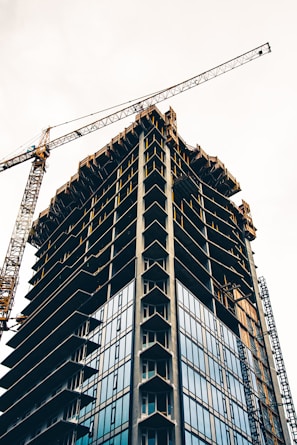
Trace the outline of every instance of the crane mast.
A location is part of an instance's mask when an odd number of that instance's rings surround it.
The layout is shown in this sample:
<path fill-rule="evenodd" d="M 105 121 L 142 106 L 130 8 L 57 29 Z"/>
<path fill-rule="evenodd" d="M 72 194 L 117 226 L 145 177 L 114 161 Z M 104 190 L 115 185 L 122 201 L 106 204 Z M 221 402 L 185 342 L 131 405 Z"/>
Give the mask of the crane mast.
<path fill-rule="evenodd" d="M 4 330 L 8 330 L 8 322 L 13 304 L 17 286 L 20 266 L 31 226 L 40 188 L 45 170 L 45 162 L 51 150 L 89 134 L 124 118 L 186 91 L 271 52 L 269 42 L 258 47 L 226 62 L 187 80 L 162 90 L 111 114 L 53 140 L 49 142 L 49 129 L 46 130 L 37 148 L 31 148 L 12 158 L 0 162 L 0 173 L 27 160 L 33 159 L 32 165 L 16 222 L 1 272 L 0 281 L 0 339 Z"/>
<path fill-rule="evenodd" d="M 49 155 L 49 151 L 45 150 L 40 150 L 35 152 L 35 157 L 32 163 L 29 175 L 22 199 L 13 231 L 2 268 L 0 278 L 0 339 L 4 330 L 8 330 L 7 322 L 8 322 L 11 312 L 17 287 L 20 267 L 25 247 L 28 237 L 42 181 L 45 171 L 45 166 L 46 160 Z M 49 140 L 49 128 L 44 132 L 39 145 L 46 146 Z"/>

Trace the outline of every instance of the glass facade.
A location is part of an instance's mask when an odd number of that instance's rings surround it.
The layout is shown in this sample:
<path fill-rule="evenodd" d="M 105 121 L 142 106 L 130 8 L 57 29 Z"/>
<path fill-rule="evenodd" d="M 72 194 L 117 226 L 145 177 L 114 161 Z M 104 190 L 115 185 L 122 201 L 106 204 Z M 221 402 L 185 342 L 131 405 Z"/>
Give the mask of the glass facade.
<path fill-rule="evenodd" d="M 250 418 L 248 414 L 247 394 L 243 374 L 243 366 L 239 347 L 240 339 L 191 293 L 181 284 L 177 282 L 177 288 L 179 331 L 184 420 L 185 426 L 185 443 L 191 445 L 198 445 L 206 443 L 248 445 L 253 443 L 251 430 L 260 426 L 259 420 Z M 251 377 L 250 384 L 250 396 L 256 404 L 259 398 L 255 374 L 254 364 L 251 351 L 243 345 L 246 351 L 246 364 Z M 263 439 L 260 443 L 264 443 Z"/>
<path fill-rule="evenodd" d="M 132 338 L 134 299 L 134 280 L 110 299 L 94 313 L 93 317 L 98 319 L 103 323 L 90 335 L 90 340 L 101 346 L 87 358 L 86 365 L 99 369 L 97 373 L 83 383 L 82 392 L 96 398 L 80 411 L 79 423 L 89 428 L 89 433 L 76 441 L 76 445 L 128 445 L 128 429 L 130 398 Z"/>

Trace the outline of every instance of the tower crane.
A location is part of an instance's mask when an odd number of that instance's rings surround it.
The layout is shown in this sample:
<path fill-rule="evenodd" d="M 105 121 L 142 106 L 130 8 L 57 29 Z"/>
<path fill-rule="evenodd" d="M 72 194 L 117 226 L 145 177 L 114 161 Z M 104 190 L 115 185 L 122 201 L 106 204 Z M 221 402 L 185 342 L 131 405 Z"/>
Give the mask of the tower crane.
<path fill-rule="evenodd" d="M 37 147 L 32 147 L 24 152 L 0 163 L 0 173 L 12 167 L 31 159 L 32 164 L 18 214 L 0 276 L 0 339 L 4 330 L 8 330 L 8 323 L 13 305 L 18 282 L 19 272 L 25 247 L 28 237 L 45 169 L 46 161 L 53 149 L 75 140 L 138 112 L 208 81 L 271 52 L 270 43 L 266 43 L 241 55 L 187 80 L 148 96 L 104 117 L 53 140 L 49 141 L 49 127 L 44 133 Z"/>

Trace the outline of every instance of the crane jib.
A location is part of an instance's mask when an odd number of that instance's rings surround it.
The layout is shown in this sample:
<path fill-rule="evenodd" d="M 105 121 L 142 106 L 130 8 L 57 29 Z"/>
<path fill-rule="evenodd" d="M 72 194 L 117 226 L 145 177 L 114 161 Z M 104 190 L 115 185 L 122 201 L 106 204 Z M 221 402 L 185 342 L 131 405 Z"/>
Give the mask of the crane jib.
<path fill-rule="evenodd" d="M 198 75 L 148 96 L 144 99 L 113 113 L 53 140 L 48 143 L 47 147 L 50 151 L 58 147 L 66 144 L 116 122 L 129 116 L 176 95 L 180 94 L 188 90 L 208 81 L 271 52 L 270 43 L 266 43 L 258 47 L 239 56 L 217 66 Z M 35 149 L 27 151 L 8 160 L 0 162 L 0 172 L 26 161 L 35 157 L 39 146 Z"/>

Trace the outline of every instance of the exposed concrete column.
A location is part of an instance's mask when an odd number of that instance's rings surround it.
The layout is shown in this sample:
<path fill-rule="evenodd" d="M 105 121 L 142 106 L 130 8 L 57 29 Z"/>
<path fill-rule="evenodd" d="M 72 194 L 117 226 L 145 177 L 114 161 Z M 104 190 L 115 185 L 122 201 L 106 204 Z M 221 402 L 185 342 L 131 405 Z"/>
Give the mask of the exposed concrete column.
<path fill-rule="evenodd" d="M 170 148 L 165 144 L 165 164 L 166 168 L 165 175 L 166 180 L 167 214 L 167 250 L 168 252 L 167 271 L 169 275 L 169 280 L 167 293 L 170 300 L 170 306 L 169 310 L 171 326 L 170 335 L 170 349 L 172 354 L 171 373 L 171 382 L 173 386 L 173 411 L 172 416 L 175 423 L 175 432 L 174 445 L 182 445 L 182 430 L 181 425 L 182 421 L 181 416 L 181 394 L 179 382 L 179 367 L 178 344 L 177 304 L 176 297 L 176 287 L 174 261 L 174 238 L 173 215 L 173 177 L 171 173 L 171 159 Z"/>
<path fill-rule="evenodd" d="M 142 318 L 141 309 L 141 297 L 143 294 L 143 286 L 141 274 L 143 273 L 143 263 L 142 254 L 144 247 L 143 237 L 144 225 L 144 220 L 143 216 L 144 212 L 144 168 L 144 153 L 145 149 L 144 140 L 144 133 L 142 132 L 139 138 L 138 165 L 138 181 L 137 204 L 136 242 L 136 256 L 135 275 L 136 279 L 135 286 L 135 296 L 134 329 L 135 333 L 134 337 L 133 370 L 133 388 L 132 411 L 132 445 L 139 445 L 139 441 L 138 420 L 141 416 L 141 403 L 140 399 L 139 386 L 141 382 L 140 353 L 142 347 L 140 322 L 141 323 Z"/>
<path fill-rule="evenodd" d="M 202 219 L 204 224 L 203 231 L 204 232 L 205 240 L 206 252 L 208 257 L 207 262 L 207 267 L 209 272 L 210 280 L 210 289 L 213 296 L 215 293 L 213 279 L 212 268 L 210 258 L 211 258 L 209 246 L 208 229 L 206 219 L 205 211 L 205 207 L 203 193 L 203 188 L 201 182 L 199 185 L 199 190 L 200 196 L 199 194 L 201 208 L 202 210 Z M 212 297 L 211 308 L 214 312 L 216 315 L 216 305 L 214 304 L 214 300 Z"/>
<path fill-rule="evenodd" d="M 119 166 L 117 169 L 117 173 L 116 192 L 114 198 L 114 206 L 113 219 L 112 236 L 112 241 L 110 253 L 110 259 L 111 261 L 109 267 L 109 279 L 110 281 L 107 288 L 107 298 L 108 300 L 111 296 L 111 284 L 113 264 L 114 250 L 114 242 L 116 235 L 116 230 L 115 226 L 117 219 L 118 196 L 120 189 L 119 185 L 120 173 Z"/>

